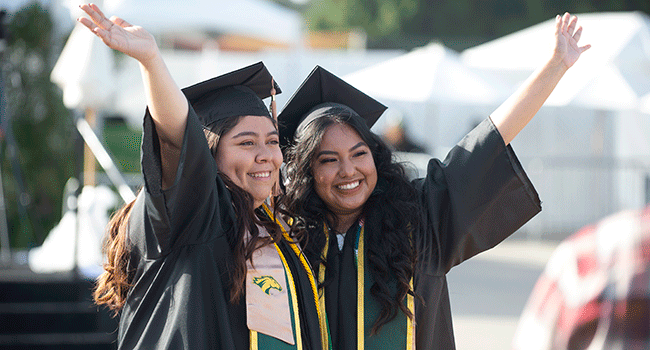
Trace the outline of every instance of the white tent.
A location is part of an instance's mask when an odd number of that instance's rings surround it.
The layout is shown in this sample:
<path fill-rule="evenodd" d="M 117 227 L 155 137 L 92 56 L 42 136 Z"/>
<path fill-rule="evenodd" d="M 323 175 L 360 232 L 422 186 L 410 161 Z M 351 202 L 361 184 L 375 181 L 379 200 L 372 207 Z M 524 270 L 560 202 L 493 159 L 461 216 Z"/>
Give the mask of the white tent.
<path fill-rule="evenodd" d="M 117 197 L 111 189 L 105 186 L 94 187 L 85 185 L 77 201 L 78 207 L 78 214 L 70 210 L 65 212 L 61 220 L 49 233 L 42 245 L 29 251 L 28 262 L 31 270 L 38 273 L 49 273 L 67 271 L 71 271 L 76 265 L 84 277 L 96 278 L 102 271 L 102 264 L 104 260 L 102 253 L 102 245 L 105 234 L 106 227 L 109 221 L 109 212 L 118 202 Z M 79 234 L 74 233 L 79 228 Z"/>
<path fill-rule="evenodd" d="M 513 142 L 518 155 L 536 186 L 545 204 L 544 211 L 531 222 L 540 233 L 558 233 L 574 231 L 588 223 L 615 211 L 644 205 L 646 194 L 645 181 L 650 150 L 648 139 L 650 123 L 639 112 L 643 107 L 643 96 L 650 94 L 650 17 L 640 12 L 578 14 L 578 22 L 584 29 L 580 43 L 593 45 L 566 74 L 538 114 Z M 526 29 L 464 51 L 461 55 L 462 60 L 488 80 L 498 80 L 510 85 L 513 92 L 529 75 L 549 57 L 554 44 L 554 18 Z"/>
<path fill-rule="evenodd" d="M 608 110 L 635 109 L 640 96 L 650 92 L 650 17 L 640 12 L 578 14 L 578 22 L 584 29 L 580 44 L 590 43 L 593 47 L 583 55 L 577 64 L 568 71 L 547 102 L 546 106 L 562 106 L 571 105 Z M 554 44 L 553 36 L 555 21 L 551 19 L 542 23 L 478 46 L 465 50 L 461 55 L 462 60 L 469 66 L 480 70 L 487 76 L 512 84 L 512 90 L 548 58 Z"/>
<path fill-rule="evenodd" d="M 414 50 L 408 54 L 380 63 L 345 76 L 345 80 L 351 84 L 376 98 L 415 102 L 454 102 L 474 104 L 490 104 L 501 97 L 493 87 L 468 69 L 460 61 L 456 52 L 438 43 L 434 43 Z"/>
<path fill-rule="evenodd" d="M 441 147 L 446 148 L 452 145 L 480 119 L 484 118 L 503 98 L 503 94 L 496 85 L 490 84 L 466 67 L 459 59 L 458 53 L 437 43 L 413 50 L 409 53 L 347 75 L 343 79 L 393 109 L 397 109 L 401 111 L 409 133 L 419 143 L 426 144 L 430 152 Z M 382 119 L 376 127 L 380 130 Z"/>
<path fill-rule="evenodd" d="M 647 95 L 642 98 L 641 98 L 639 106 L 639 108 L 642 113 L 650 115 L 650 93 L 647 94 Z"/>
<path fill-rule="evenodd" d="M 320 65 L 340 76 L 403 54 L 403 51 L 393 50 L 373 50 L 355 51 L 273 50 L 258 52 L 220 52 L 205 49 L 201 52 L 195 52 L 162 50 L 163 57 L 170 72 L 178 86 L 183 87 L 191 85 L 201 81 L 260 61 L 264 62 L 271 72 L 283 91 L 277 98 L 279 108 L 286 102 L 315 65 Z M 116 90 L 115 101 L 111 112 L 125 117 L 135 130 L 141 127 L 146 104 L 142 82 L 137 62 L 132 59 L 126 59 L 121 64 L 120 69 L 116 75 L 116 80 L 120 88 Z"/>
<path fill-rule="evenodd" d="M 303 21 L 301 15 L 297 12 L 270 1 L 258 0 L 192 0 L 178 1 L 136 0 L 104 0 L 101 8 L 107 17 L 114 15 L 118 16 L 130 23 L 142 26 L 150 32 L 155 34 L 168 33 L 182 33 L 187 32 L 238 34 L 285 44 L 295 46 L 301 43 L 303 30 Z M 79 2 L 74 0 L 62 0 L 68 2 L 72 12 L 71 16 L 75 18 L 83 14 L 76 8 Z"/>
<path fill-rule="evenodd" d="M 114 84 L 114 62 L 112 50 L 102 43 L 97 37 L 81 24 L 79 22 L 74 28 L 51 74 L 51 80 L 63 90 L 63 99 L 65 106 L 71 109 L 76 108 L 82 110 L 87 108 L 100 109 L 108 107 L 112 100 Z"/>

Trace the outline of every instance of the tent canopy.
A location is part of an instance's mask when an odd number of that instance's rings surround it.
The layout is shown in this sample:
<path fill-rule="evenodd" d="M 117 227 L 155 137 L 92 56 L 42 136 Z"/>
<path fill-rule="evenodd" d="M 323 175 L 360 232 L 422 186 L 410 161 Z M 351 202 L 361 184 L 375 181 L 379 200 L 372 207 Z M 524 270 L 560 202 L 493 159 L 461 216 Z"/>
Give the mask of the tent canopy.
<path fill-rule="evenodd" d="M 419 102 L 442 103 L 452 102 L 467 104 L 490 104 L 501 98 L 500 92 L 466 67 L 460 60 L 456 52 L 438 43 L 434 43 L 418 49 L 406 54 L 347 75 L 343 78 L 349 83 L 372 96 L 381 99 L 409 102 Z"/>
<path fill-rule="evenodd" d="M 610 12 L 578 15 L 579 23 L 585 30 L 580 41 L 582 45 L 588 43 L 592 46 L 568 72 L 547 101 L 547 105 L 563 106 L 571 104 L 586 107 L 610 110 L 633 109 L 637 107 L 639 97 L 650 92 L 650 26 L 650 17 L 640 12 Z M 522 83 L 523 79 L 546 60 L 554 46 L 554 18 L 542 23 L 478 46 L 465 50 L 461 55 L 463 62 L 472 67 L 501 76 L 510 81 L 514 87 Z"/>
<path fill-rule="evenodd" d="M 129 22 L 143 27 L 152 33 L 193 32 L 219 33 L 244 35 L 264 40 L 292 45 L 298 45 L 302 39 L 303 27 L 301 14 L 270 1 L 256 0 L 238 0 L 234 1 L 220 0 L 196 0 L 174 1 L 139 0 L 104 0 L 102 4 L 98 2 L 107 17 L 115 15 Z M 83 14 L 77 8 L 78 1 L 74 3 L 70 0 L 71 15 L 75 18 Z"/>
<path fill-rule="evenodd" d="M 434 43 L 411 52 L 344 76 L 344 80 L 387 105 L 389 109 L 386 114 L 391 112 L 396 115 L 400 115 L 409 137 L 426 148 L 429 153 L 441 150 L 440 146 L 452 145 L 474 125 L 477 119 L 482 119 L 497 105 L 504 99 L 503 91 L 496 85 L 488 83 L 461 62 L 458 53 L 438 43 Z M 380 132 L 385 126 L 388 118 L 384 117 L 375 125 L 374 130 Z"/>
<path fill-rule="evenodd" d="M 72 109 L 77 108 L 82 110 L 88 108 L 105 108 L 110 105 L 114 87 L 114 59 L 112 50 L 102 43 L 97 37 L 81 24 L 79 22 L 74 28 L 64 48 L 51 73 L 51 80 L 63 90 L 63 99 L 65 106 Z"/>

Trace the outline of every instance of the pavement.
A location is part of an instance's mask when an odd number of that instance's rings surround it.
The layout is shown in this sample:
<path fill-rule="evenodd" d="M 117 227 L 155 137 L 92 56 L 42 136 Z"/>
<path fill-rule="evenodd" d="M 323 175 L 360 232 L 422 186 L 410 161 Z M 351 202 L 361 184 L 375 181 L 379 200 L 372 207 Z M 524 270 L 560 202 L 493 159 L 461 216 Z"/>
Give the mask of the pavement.
<path fill-rule="evenodd" d="M 453 268 L 448 275 L 448 280 L 456 344 L 457 350 L 499 350 L 510 349 L 512 340 L 520 314 L 537 279 L 542 272 L 548 259 L 558 244 L 556 241 L 530 241 L 511 237 L 494 248 L 475 257 Z"/>

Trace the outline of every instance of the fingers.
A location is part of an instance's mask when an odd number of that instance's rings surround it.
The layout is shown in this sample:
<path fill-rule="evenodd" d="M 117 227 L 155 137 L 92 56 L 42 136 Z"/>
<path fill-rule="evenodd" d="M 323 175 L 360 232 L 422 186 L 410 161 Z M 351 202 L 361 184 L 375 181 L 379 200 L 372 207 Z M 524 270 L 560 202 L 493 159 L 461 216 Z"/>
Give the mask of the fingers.
<path fill-rule="evenodd" d="M 96 4 L 92 3 L 88 5 L 103 18 L 106 19 L 106 18 L 102 11 L 101 10 Z"/>
<path fill-rule="evenodd" d="M 581 25 L 575 32 L 573 35 L 574 40 L 577 42 L 579 41 L 581 37 L 583 27 L 582 29 Z"/>
<path fill-rule="evenodd" d="M 93 32 L 95 32 L 96 25 L 91 21 L 88 19 L 84 17 L 81 17 L 76 20 L 81 23 Z"/>
<path fill-rule="evenodd" d="M 92 21 L 98 27 L 102 29 L 107 30 L 114 24 L 106 18 L 99 8 L 94 4 L 83 4 L 78 6 L 89 15 Z M 94 30 L 95 32 L 94 28 L 90 28 Z"/>
<path fill-rule="evenodd" d="M 132 26 L 131 24 L 124 20 L 116 16 L 112 16 L 110 19 L 110 21 L 119 26 L 123 28 Z"/>
<path fill-rule="evenodd" d="M 573 35 L 577 25 L 577 17 L 575 16 L 571 16 L 569 22 L 567 29 L 567 33 L 572 36 Z"/>
<path fill-rule="evenodd" d="M 563 15 L 562 20 L 562 27 L 561 29 L 562 33 L 566 33 L 568 28 L 569 24 L 571 18 L 569 13 L 567 12 Z"/>
<path fill-rule="evenodd" d="M 563 16 L 557 15 L 556 18 L 556 34 L 560 34 L 565 35 L 572 36 L 578 40 L 580 36 L 578 33 L 577 39 L 575 35 L 577 33 L 576 29 L 577 25 L 577 20 L 578 20 L 576 16 L 571 16 L 567 11 Z"/>

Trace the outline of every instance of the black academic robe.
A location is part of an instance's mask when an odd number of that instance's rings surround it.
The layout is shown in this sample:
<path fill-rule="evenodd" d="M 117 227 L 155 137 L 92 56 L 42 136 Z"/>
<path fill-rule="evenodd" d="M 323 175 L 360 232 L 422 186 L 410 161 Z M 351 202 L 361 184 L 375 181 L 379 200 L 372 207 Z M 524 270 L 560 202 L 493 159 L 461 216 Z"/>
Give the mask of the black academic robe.
<path fill-rule="evenodd" d="M 142 149 L 142 164 L 145 186 L 139 195 L 131 213 L 128 233 L 132 248 L 129 266 L 135 269 L 132 286 L 121 314 L 118 335 L 118 348 L 123 349 L 249 349 L 249 331 L 247 327 L 245 296 L 236 305 L 229 301 L 230 280 L 229 275 L 233 255 L 227 238 L 238 229 L 229 191 L 217 174 L 216 163 L 211 155 L 199 121 L 194 111 L 190 108 L 174 185 L 162 191 L 159 143 L 154 124 L 149 114 L 145 116 Z M 321 347 L 317 312 L 307 273 L 287 242 L 278 243 L 294 277 L 300 311 L 304 349 L 317 349 Z"/>
<path fill-rule="evenodd" d="M 420 205 L 423 209 L 421 229 L 414 233 L 419 256 L 414 278 L 415 293 L 422 298 L 423 302 L 415 299 L 416 330 L 416 350 L 431 349 L 450 350 L 455 348 L 446 273 L 454 266 L 477 254 L 493 247 L 513 233 L 541 210 L 541 203 L 533 186 L 524 172 L 511 147 L 506 146 L 489 117 L 462 139 L 450 152 L 443 162 L 433 158 L 429 163 L 426 177 L 412 181 L 419 194 Z M 357 274 L 353 249 L 357 228 L 354 224 L 346 234 L 343 249 L 339 252 L 336 237 L 332 235 L 329 240 L 327 278 L 325 290 L 326 310 L 334 349 L 356 349 Z M 365 236 L 375 234 L 379 227 L 380 213 L 366 207 Z M 375 342 L 366 340 L 366 348 L 385 348 Z M 395 327 L 386 326 L 379 332 L 404 329 L 400 324 Z M 392 340 L 395 336 L 404 337 L 404 333 L 383 334 Z M 367 292 L 364 298 L 373 298 Z"/>

